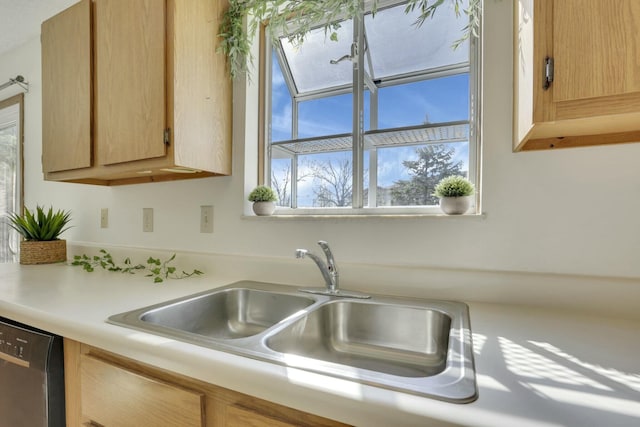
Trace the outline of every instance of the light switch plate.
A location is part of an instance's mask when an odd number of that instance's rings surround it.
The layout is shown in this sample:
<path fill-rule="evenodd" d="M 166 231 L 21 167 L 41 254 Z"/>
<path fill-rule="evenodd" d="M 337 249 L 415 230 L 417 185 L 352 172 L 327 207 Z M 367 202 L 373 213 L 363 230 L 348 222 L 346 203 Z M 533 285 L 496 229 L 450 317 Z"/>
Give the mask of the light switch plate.
<path fill-rule="evenodd" d="M 103 228 L 108 228 L 108 208 L 103 208 L 101 209 L 100 220 L 100 227 Z"/>
<path fill-rule="evenodd" d="M 153 232 L 153 208 L 143 208 L 143 232 Z"/>
<path fill-rule="evenodd" d="M 201 206 L 200 217 L 200 233 L 213 233 L 213 223 L 214 213 L 213 206 L 208 205 L 206 206 Z"/>

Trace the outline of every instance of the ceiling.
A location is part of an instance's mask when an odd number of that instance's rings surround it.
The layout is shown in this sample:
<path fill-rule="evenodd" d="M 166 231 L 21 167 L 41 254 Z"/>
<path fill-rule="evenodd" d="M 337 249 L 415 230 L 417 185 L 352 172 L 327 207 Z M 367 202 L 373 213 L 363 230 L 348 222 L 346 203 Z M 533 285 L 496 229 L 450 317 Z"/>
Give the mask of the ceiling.
<path fill-rule="evenodd" d="M 0 56 L 34 38 L 39 37 L 41 23 L 45 20 L 79 1 L 80 0 L 0 0 Z"/>

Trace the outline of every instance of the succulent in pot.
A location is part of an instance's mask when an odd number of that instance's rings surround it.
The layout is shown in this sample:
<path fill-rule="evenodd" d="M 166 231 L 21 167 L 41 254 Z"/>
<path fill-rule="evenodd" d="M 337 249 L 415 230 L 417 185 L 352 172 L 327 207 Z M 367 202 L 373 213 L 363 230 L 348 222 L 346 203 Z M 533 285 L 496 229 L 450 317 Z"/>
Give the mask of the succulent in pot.
<path fill-rule="evenodd" d="M 59 210 L 55 212 L 51 206 L 47 211 L 38 205 L 33 212 L 25 207 L 22 216 L 15 213 L 9 214 L 10 226 L 18 232 L 24 239 L 20 244 L 20 264 L 42 264 L 66 261 L 66 241 L 59 238 L 60 234 L 67 230 L 71 215 L 69 211 Z"/>
<path fill-rule="evenodd" d="M 276 193 L 269 187 L 261 185 L 254 188 L 248 196 L 249 201 L 253 202 L 253 210 L 256 215 L 261 216 L 267 216 L 272 215 L 275 210 L 277 198 Z"/>
<path fill-rule="evenodd" d="M 435 187 L 434 195 L 440 199 L 440 207 L 445 214 L 454 215 L 464 214 L 469 208 L 471 204 L 471 197 L 475 192 L 474 185 L 467 179 L 461 176 L 450 176 L 442 179 Z"/>

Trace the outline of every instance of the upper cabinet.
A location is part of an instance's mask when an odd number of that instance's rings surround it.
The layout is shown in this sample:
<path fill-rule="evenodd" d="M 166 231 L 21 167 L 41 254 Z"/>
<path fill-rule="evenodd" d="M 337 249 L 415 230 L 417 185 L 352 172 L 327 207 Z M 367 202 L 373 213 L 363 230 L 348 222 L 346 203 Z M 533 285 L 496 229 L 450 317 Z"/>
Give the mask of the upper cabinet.
<path fill-rule="evenodd" d="M 42 159 L 44 173 L 91 167 L 92 163 L 91 139 L 92 107 L 91 30 L 90 13 L 91 4 L 89 0 L 84 0 L 42 24 L 42 70 L 43 134 Z"/>
<path fill-rule="evenodd" d="M 640 142 L 640 31 L 640 2 L 636 0 L 519 0 L 515 10 L 514 91 L 514 151 L 595 145 L 626 142 Z"/>
<path fill-rule="evenodd" d="M 217 25 L 227 5 L 226 1 L 206 0 L 83 0 L 42 24 L 43 111 L 43 172 L 47 180 L 113 185 L 231 174 L 231 84 L 224 55 L 216 52 Z"/>

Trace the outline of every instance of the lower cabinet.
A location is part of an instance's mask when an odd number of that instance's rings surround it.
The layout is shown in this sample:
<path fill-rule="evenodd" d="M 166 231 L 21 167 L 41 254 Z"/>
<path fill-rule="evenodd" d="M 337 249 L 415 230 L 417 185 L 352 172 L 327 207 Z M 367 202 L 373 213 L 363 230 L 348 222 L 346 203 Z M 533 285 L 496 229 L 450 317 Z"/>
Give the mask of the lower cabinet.
<path fill-rule="evenodd" d="M 241 427 L 330 426 L 346 426 L 341 423 L 279 405 L 166 371 L 151 367 L 72 340 L 64 339 L 67 422 L 67 427 L 127 427 L 131 426 L 178 427 Z"/>

